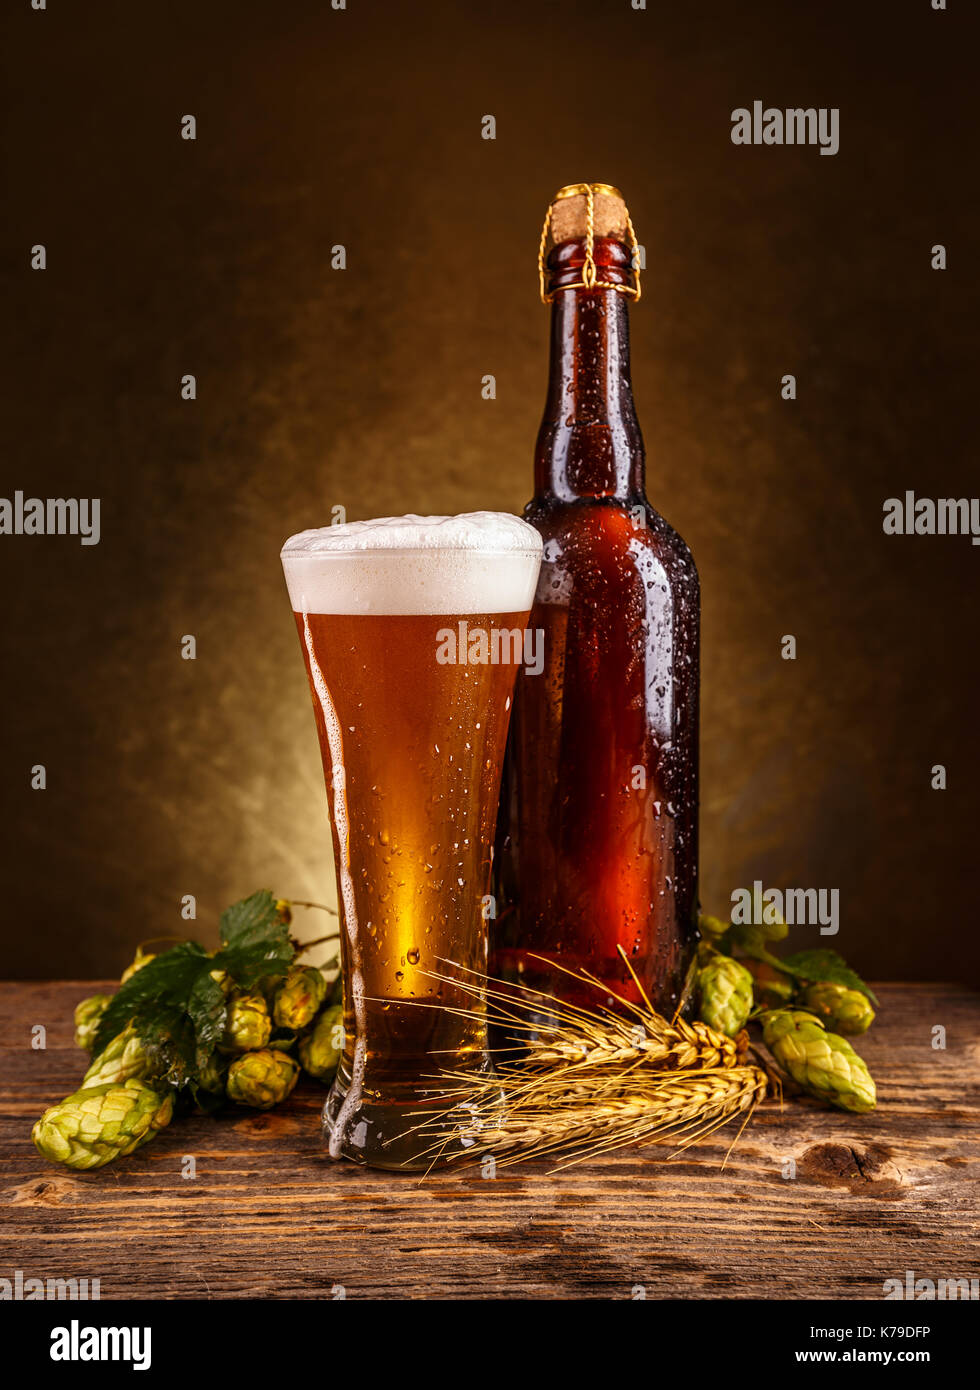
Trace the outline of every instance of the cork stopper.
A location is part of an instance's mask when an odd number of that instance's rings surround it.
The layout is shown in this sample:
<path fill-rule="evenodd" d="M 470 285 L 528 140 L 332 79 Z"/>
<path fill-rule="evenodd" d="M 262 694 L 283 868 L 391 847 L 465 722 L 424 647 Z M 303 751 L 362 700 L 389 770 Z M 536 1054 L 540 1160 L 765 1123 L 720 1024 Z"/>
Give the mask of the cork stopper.
<path fill-rule="evenodd" d="M 550 229 L 553 241 L 557 243 L 587 236 L 587 184 L 571 184 L 560 189 L 552 201 Z M 627 209 L 622 194 L 614 186 L 598 183 L 593 185 L 593 235 L 600 237 L 612 237 L 625 240 L 627 235 Z"/>
<path fill-rule="evenodd" d="M 641 295 L 640 276 L 641 252 L 627 207 L 621 193 L 609 184 L 570 184 L 559 190 L 548 207 L 539 241 L 538 260 L 539 293 L 543 304 L 551 303 L 559 290 L 611 290 L 638 300 Z M 553 244 L 549 253 L 549 237 Z"/>

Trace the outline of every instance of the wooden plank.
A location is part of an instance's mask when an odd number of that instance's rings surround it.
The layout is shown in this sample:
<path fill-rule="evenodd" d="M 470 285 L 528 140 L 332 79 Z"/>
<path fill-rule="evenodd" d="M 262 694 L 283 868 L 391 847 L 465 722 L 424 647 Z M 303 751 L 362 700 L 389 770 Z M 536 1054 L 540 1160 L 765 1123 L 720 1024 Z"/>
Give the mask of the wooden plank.
<path fill-rule="evenodd" d="M 543 1164 L 509 1169 L 486 1181 L 475 1171 L 419 1179 L 329 1162 L 318 1138 L 323 1089 L 305 1082 L 281 1111 L 182 1120 L 139 1154 L 96 1173 L 73 1174 L 43 1162 L 30 1144 L 29 1127 L 41 1109 L 76 1086 L 83 1060 L 71 1041 L 71 1009 L 98 985 L 65 982 L 0 985 L 0 1276 L 100 1278 L 103 1298 L 331 1297 L 341 1287 L 348 1298 L 630 1298 L 638 1288 L 648 1297 L 842 1297 L 880 1300 L 887 1277 L 980 1277 L 977 1240 L 980 1040 L 978 997 L 952 985 L 882 985 L 880 1019 L 859 1046 L 879 1082 L 879 1110 L 861 1118 L 798 1101 L 762 1106 L 724 1168 L 729 1135 L 665 1163 L 662 1149 L 631 1150 L 553 1175 Z M 30 1029 L 38 1023 L 47 1029 L 47 1050 L 32 1051 Z M 197 1178 L 181 1177 L 183 1156 L 195 1158 Z M 946 1029 L 946 1049 L 933 1047 L 935 1027 Z"/>

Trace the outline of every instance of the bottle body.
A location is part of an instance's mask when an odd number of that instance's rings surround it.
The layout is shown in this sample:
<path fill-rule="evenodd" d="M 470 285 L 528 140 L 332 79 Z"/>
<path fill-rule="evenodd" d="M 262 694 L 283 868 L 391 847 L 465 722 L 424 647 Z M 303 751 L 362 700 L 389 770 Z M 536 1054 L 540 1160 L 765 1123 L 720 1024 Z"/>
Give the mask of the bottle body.
<path fill-rule="evenodd" d="M 612 994 L 637 1002 L 641 995 L 630 969 L 655 1007 L 669 1014 L 678 1006 L 697 937 L 699 588 L 695 564 L 686 544 L 645 499 L 642 443 L 631 399 L 625 300 L 610 289 L 559 293 L 554 302 L 551 381 L 537 448 L 536 493 L 524 516 L 543 536 L 544 556 L 530 627 L 544 631 L 544 669 L 520 674 L 512 721 L 495 857 L 499 917 L 494 935 L 494 970 L 535 989 L 590 1008 L 606 997 L 572 980 L 566 972 L 588 971 Z M 553 253 L 559 264 L 571 254 L 561 246 Z"/>

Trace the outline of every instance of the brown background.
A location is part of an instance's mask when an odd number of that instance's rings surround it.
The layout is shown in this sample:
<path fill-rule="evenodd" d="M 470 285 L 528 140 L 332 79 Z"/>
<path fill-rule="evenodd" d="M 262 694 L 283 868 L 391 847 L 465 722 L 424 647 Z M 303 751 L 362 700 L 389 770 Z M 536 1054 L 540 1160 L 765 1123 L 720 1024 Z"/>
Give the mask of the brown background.
<path fill-rule="evenodd" d="M 881 501 L 908 488 L 932 497 L 975 493 L 975 51 L 962 2 L 936 14 L 926 0 L 855 5 L 591 3 L 391 4 L 226 0 L 59 3 L 38 14 L 25 1 L 5 8 L 6 166 L 12 197 L 2 256 L 9 347 L 1 494 L 101 496 L 103 541 L 91 549 L 70 538 L 0 537 L 5 974 L 115 974 L 141 936 L 180 930 L 179 897 L 197 895 L 199 933 L 211 940 L 220 907 L 258 886 L 334 901 L 324 798 L 308 694 L 277 560 L 281 539 L 345 506 L 348 516 L 521 507 L 530 493 L 532 448 L 545 386 L 547 314 L 537 302 L 534 257 L 550 193 L 568 180 L 609 180 L 625 190 L 648 261 L 644 301 L 633 314 L 635 391 L 647 442 L 649 497 L 691 543 L 703 578 L 702 900 L 716 912 L 750 882 L 840 888 L 843 952 L 876 977 L 975 975 L 978 551 L 964 538 L 884 538 Z M 840 106 L 841 152 L 732 146 L 729 113 L 757 98 L 772 106 Z M 197 402 L 179 400 L 182 373 L 197 374 Z M 27 268 L 35 241 L 49 248 L 45 273 Z M 930 270 L 934 242 L 949 246 L 950 269 Z M 798 375 L 799 400 L 780 401 L 784 372 Z M 930 790 L 933 763 L 947 764 L 949 790 Z M 197 142 L 178 138 L 183 113 L 198 117 Z M 30 791 L 29 768 L 47 765 L 48 790 Z M 799 660 L 780 660 L 782 634 L 797 635 Z M 332 244 L 347 246 L 349 269 L 329 269 Z M 183 633 L 198 637 L 197 661 L 180 660 Z M 497 400 L 480 399 L 483 374 L 497 376 Z M 497 117 L 497 140 L 479 138 L 484 114 Z"/>

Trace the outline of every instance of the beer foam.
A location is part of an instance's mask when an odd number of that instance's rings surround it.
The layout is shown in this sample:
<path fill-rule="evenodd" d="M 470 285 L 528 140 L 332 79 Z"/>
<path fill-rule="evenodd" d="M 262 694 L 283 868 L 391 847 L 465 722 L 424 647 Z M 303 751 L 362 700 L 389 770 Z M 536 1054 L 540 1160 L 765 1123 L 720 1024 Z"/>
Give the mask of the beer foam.
<path fill-rule="evenodd" d="M 531 608 L 543 545 L 538 531 L 514 515 L 495 512 L 478 512 L 453 516 L 402 516 L 347 523 L 304 531 L 286 541 L 280 555 L 294 612 L 319 614 L 447 614 L 519 612 Z"/>

